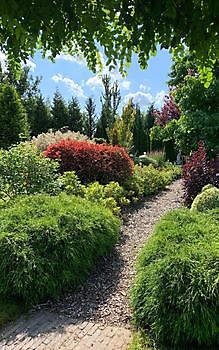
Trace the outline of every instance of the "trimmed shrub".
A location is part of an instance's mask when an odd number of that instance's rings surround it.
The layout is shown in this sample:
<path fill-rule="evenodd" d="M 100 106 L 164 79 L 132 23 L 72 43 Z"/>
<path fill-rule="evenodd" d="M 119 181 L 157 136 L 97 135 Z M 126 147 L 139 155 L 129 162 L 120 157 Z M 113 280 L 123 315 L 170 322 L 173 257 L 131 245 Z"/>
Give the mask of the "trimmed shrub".
<path fill-rule="evenodd" d="M 135 165 L 134 172 L 133 176 L 128 179 L 124 182 L 124 186 L 125 192 L 126 197 L 133 201 L 136 201 L 142 197 L 145 196 L 156 193 L 160 190 L 165 188 L 165 186 L 171 183 L 174 179 L 178 178 L 181 172 L 180 168 L 172 165 L 167 165 L 167 167 L 159 168 L 155 168 L 150 164 L 149 166 Z"/>
<path fill-rule="evenodd" d="M 54 132 L 50 129 L 47 133 L 42 133 L 37 136 L 38 137 L 33 136 L 31 142 L 36 145 L 37 148 L 41 151 L 45 151 L 48 147 L 49 145 L 54 144 L 64 139 L 67 140 L 78 140 L 83 141 L 88 139 L 89 138 L 85 135 L 81 134 L 78 132 L 67 130 L 64 131 L 58 130 Z"/>
<path fill-rule="evenodd" d="M 142 250 L 138 260 L 137 275 L 131 294 L 131 300 L 134 311 L 134 319 L 137 326 L 149 331 L 159 345 L 164 345 L 172 349 L 209 349 L 218 344 L 219 320 L 219 300 L 218 275 L 219 271 L 218 254 L 219 236 L 218 238 L 219 209 L 209 211 L 205 214 L 191 211 L 187 209 L 179 209 L 166 214 L 156 226 L 153 234 Z"/>
<path fill-rule="evenodd" d="M 200 141 L 199 146 L 197 151 L 193 152 L 191 156 L 184 166 L 183 169 L 183 178 L 185 193 L 185 201 L 188 206 L 190 206 L 194 199 L 201 191 L 203 187 L 208 184 L 212 184 L 218 187 L 218 180 L 216 174 L 215 163 L 207 160 L 207 156 L 205 148 L 202 142 Z"/>
<path fill-rule="evenodd" d="M 44 153 L 46 157 L 53 159 L 58 159 L 60 163 L 60 172 L 62 173 L 66 171 L 75 171 L 83 183 L 98 181 L 103 184 L 112 181 L 122 182 L 133 173 L 133 163 L 124 148 L 116 146 L 98 145 L 90 143 L 86 141 L 81 141 L 61 140 L 59 143 L 50 145 Z"/>
<path fill-rule="evenodd" d="M 8 150 L 4 150 L 0 152 L 0 188 L 1 196 L 5 197 L 6 196 L 13 197 L 14 195 L 25 194 L 32 194 L 42 192 L 53 193 L 57 193 L 58 189 L 56 181 L 58 174 L 58 163 L 53 160 L 45 158 L 34 145 L 23 142 L 17 145 L 13 146 Z"/>
<path fill-rule="evenodd" d="M 204 189 L 204 192 L 202 189 L 202 192 L 196 196 L 192 204 L 191 209 L 192 210 L 196 210 L 202 212 L 210 209 L 219 208 L 219 189 L 215 188 L 217 187 L 208 188 L 210 187 Z M 205 186 L 206 187 L 210 185 Z"/>
<path fill-rule="evenodd" d="M 54 197 L 44 194 L 33 195 L 17 198 L 13 205 L 0 211 L 0 274 L 1 278 L 0 293 L 1 297 L 19 297 L 26 302 L 36 303 L 50 297 L 54 297 L 65 290 L 76 288 L 84 279 L 97 259 L 109 252 L 117 240 L 120 226 L 120 221 L 112 215 L 110 211 L 81 198 L 62 194 Z"/>

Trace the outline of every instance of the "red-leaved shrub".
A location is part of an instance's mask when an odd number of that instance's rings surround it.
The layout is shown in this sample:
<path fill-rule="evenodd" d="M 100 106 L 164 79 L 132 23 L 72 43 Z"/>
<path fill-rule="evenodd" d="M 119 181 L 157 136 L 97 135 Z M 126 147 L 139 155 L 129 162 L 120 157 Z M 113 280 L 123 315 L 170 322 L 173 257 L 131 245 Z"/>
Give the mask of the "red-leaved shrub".
<path fill-rule="evenodd" d="M 189 159 L 186 163 L 183 168 L 183 178 L 185 194 L 185 200 L 186 204 L 190 206 L 192 202 L 196 196 L 206 184 L 212 184 L 218 187 L 218 180 L 216 176 L 216 171 L 215 162 L 207 160 L 207 156 L 205 148 L 202 142 L 199 142 L 199 146 L 197 151 L 194 151 Z"/>
<path fill-rule="evenodd" d="M 86 141 L 66 140 L 61 140 L 60 142 L 50 145 L 44 153 L 45 156 L 54 159 L 59 159 L 60 163 L 60 172 L 70 171 L 74 170 L 81 180 L 81 181 L 85 183 L 87 182 L 98 181 L 103 184 L 112 181 L 117 181 L 121 183 L 131 175 L 133 174 L 133 162 L 123 147 L 111 146 L 100 144 L 93 144 Z"/>

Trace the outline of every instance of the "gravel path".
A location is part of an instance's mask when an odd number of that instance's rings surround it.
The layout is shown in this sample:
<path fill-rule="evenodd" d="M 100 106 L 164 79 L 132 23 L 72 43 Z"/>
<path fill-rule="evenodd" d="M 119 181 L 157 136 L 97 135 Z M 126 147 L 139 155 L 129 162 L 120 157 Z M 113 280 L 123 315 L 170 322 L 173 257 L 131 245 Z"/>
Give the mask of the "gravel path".
<path fill-rule="evenodd" d="M 133 277 L 135 273 L 134 266 L 135 260 L 140 248 L 147 239 L 152 230 L 153 226 L 163 214 L 172 209 L 182 206 L 182 183 L 180 179 L 173 183 L 164 191 L 154 196 L 152 196 L 140 204 L 125 213 L 121 236 L 120 240 L 113 250 L 112 253 L 99 263 L 91 275 L 85 286 L 80 289 L 77 293 L 66 295 L 56 303 L 48 304 L 44 306 L 54 312 L 68 316 L 74 319 L 88 320 L 110 325 L 115 326 L 122 325 L 130 328 L 131 313 L 128 303 L 128 296 Z"/>
<path fill-rule="evenodd" d="M 97 263 L 97 267 L 92 272 L 85 286 L 73 294 L 67 294 L 55 302 L 49 302 L 45 304 L 36 306 L 30 313 L 28 317 L 24 316 L 7 327 L 0 335 L 0 349 L 7 350 L 52 350 L 56 349 L 67 350 L 125 350 L 131 340 L 131 311 L 129 307 L 128 298 L 130 288 L 135 272 L 134 265 L 138 252 L 152 231 L 154 225 L 159 218 L 169 210 L 182 206 L 182 180 L 177 180 L 161 193 L 150 197 L 134 208 L 126 211 L 120 240 L 109 256 Z"/>

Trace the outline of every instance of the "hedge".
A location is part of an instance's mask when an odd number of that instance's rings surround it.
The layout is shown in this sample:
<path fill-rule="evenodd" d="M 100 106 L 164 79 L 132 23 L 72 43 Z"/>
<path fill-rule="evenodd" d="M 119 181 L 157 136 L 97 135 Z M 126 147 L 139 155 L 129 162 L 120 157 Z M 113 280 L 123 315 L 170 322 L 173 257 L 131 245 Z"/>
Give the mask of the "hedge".
<path fill-rule="evenodd" d="M 133 162 L 123 147 L 115 146 L 111 146 L 99 144 L 93 144 L 86 141 L 66 140 L 61 140 L 60 142 L 50 145 L 44 153 L 45 156 L 54 159 L 59 159 L 60 165 L 60 172 L 63 173 L 66 171 L 75 171 L 83 183 L 97 181 L 104 184 L 113 181 L 123 182 L 127 178 L 133 174 Z"/>
<path fill-rule="evenodd" d="M 156 227 L 154 232 L 148 242 L 143 248 L 138 261 L 137 276 L 131 294 L 131 299 L 134 312 L 134 319 L 137 326 L 145 330 L 149 330 L 158 345 L 164 345 L 172 349 L 212 349 L 218 345 L 219 323 L 219 283 L 218 279 L 219 269 L 218 249 L 219 243 L 218 229 L 219 225 L 219 208 L 205 213 L 193 212 L 188 209 L 178 209 L 167 214 Z"/>
<path fill-rule="evenodd" d="M 53 197 L 46 194 L 31 195 L 18 198 L 8 207 L 0 211 L 0 274 L 1 278 L 0 297 L 18 297 L 26 303 L 31 302 L 35 303 L 57 295 L 65 290 L 76 288 L 84 279 L 97 259 L 107 253 L 117 241 L 120 222 L 109 210 L 95 205 L 84 199 L 62 194 Z"/>

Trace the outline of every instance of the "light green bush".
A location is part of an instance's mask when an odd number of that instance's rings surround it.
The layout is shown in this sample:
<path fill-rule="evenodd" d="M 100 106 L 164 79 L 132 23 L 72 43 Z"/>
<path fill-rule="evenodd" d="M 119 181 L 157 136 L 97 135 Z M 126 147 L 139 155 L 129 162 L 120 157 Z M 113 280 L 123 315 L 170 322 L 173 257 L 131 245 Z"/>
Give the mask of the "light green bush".
<path fill-rule="evenodd" d="M 44 157 L 34 145 L 22 142 L 22 143 L 13 146 L 8 150 L 2 150 L 0 153 L 0 191 L 2 197 L 11 197 L 22 194 L 30 194 L 42 192 L 53 193 L 57 193 L 58 189 L 58 185 L 56 181 L 57 176 L 58 163 L 55 161 Z"/>
<path fill-rule="evenodd" d="M 160 190 L 165 188 L 165 186 L 169 184 L 174 180 L 180 176 L 181 170 L 177 167 L 171 164 L 167 164 L 166 166 L 159 168 L 155 167 L 151 164 L 147 166 L 135 165 L 134 172 L 133 176 L 126 180 L 124 184 L 125 193 L 126 197 L 130 199 L 131 201 L 135 201 L 139 200 L 143 196 L 145 196 L 156 193 Z"/>
<path fill-rule="evenodd" d="M 131 300 L 134 313 L 134 319 L 137 326 L 150 332 L 158 347 L 163 345 L 170 349 L 193 349 L 204 350 L 217 348 L 219 329 L 219 282 L 218 278 L 219 270 L 219 262 L 218 258 L 219 240 L 218 232 L 219 222 L 219 208 L 205 213 L 193 212 L 188 209 L 179 209 L 166 214 L 155 228 L 154 232 L 149 240 L 142 250 L 138 260 L 137 275 L 131 294 Z"/>
<path fill-rule="evenodd" d="M 57 180 L 60 187 L 60 188 L 68 194 L 79 196 L 84 196 L 86 190 L 85 186 L 81 184 L 81 182 L 79 178 L 74 171 L 68 171 L 63 174 L 64 175 L 59 176 L 58 180 Z"/>
<path fill-rule="evenodd" d="M 210 209 L 219 208 L 219 189 L 215 187 L 210 187 L 207 185 L 206 189 L 196 196 L 192 204 L 191 209 L 191 210 L 195 211 L 199 211 L 202 212 Z"/>
<path fill-rule="evenodd" d="M 28 303 L 35 303 L 57 295 L 66 290 L 75 288 L 82 282 L 97 259 L 110 251 L 117 240 L 120 227 L 120 220 L 113 216 L 110 211 L 84 199 L 62 193 L 56 196 L 50 196 L 46 194 L 29 195 L 21 198 L 17 197 L 9 207 L 0 210 L 0 274 L 1 278 L 0 289 L 0 298 L 11 297 L 18 297 Z"/>

